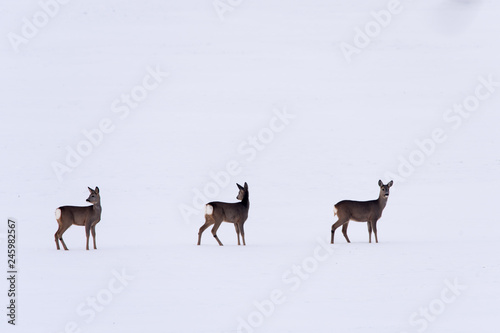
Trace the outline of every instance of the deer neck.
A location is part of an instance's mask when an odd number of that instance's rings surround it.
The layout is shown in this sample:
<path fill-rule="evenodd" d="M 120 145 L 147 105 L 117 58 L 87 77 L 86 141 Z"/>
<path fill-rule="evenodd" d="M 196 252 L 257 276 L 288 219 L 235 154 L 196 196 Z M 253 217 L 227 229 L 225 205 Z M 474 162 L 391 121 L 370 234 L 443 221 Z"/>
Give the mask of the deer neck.
<path fill-rule="evenodd" d="M 246 193 L 243 198 L 241 202 L 245 208 L 246 207 L 248 210 L 249 206 L 249 195 L 250 194 Z"/>
<path fill-rule="evenodd" d="M 387 203 L 388 197 L 384 197 L 383 193 L 380 193 L 379 197 L 377 201 L 378 201 L 379 206 L 381 209 L 382 210 L 384 209 Z"/>
<path fill-rule="evenodd" d="M 99 216 L 101 215 L 102 208 L 100 202 L 100 201 L 98 202 L 94 204 L 93 204 L 92 208 L 95 214 Z"/>

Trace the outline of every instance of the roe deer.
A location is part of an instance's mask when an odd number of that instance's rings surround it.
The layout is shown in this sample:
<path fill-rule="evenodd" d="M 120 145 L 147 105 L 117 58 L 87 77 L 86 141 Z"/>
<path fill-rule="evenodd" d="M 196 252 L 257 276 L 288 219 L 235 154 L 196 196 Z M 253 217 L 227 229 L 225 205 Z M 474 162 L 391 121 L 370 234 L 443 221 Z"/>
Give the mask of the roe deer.
<path fill-rule="evenodd" d="M 350 241 L 347 235 L 347 230 L 350 219 L 351 220 L 359 222 L 367 222 L 369 237 L 369 241 L 371 244 L 371 235 L 373 230 L 376 242 L 378 243 L 377 230 L 377 222 L 380 218 L 385 207 L 389 196 L 389 189 L 393 184 L 392 180 L 386 185 L 383 184 L 381 180 L 379 180 L 378 184 L 380 188 L 380 194 L 378 200 L 364 201 L 354 201 L 346 200 L 338 202 L 335 206 L 333 214 L 338 216 L 338 221 L 332 225 L 331 234 L 331 244 L 334 244 L 334 236 L 335 230 L 342 225 L 342 233 L 349 244 Z"/>
<path fill-rule="evenodd" d="M 217 231 L 222 222 L 226 222 L 233 223 L 236 230 L 238 241 L 238 245 L 240 245 L 240 232 L 243 240 L 243 245 L 246 245 L 244 233 L 244 224 L 248 217 L 249 207 L 249 197 L 248 184 L 245 182 L 244 186 L 237 184 L 239 191 L 237 198 L 240 202 L 235 203 L 213 202 L 208 203 L 205 208 L 205 223 L 199 230 L 197 246 L 201 244 L 201 240 L 202 234 L 209 226 L 214 225 L 211 231 L 214 237 L 220 246 L 223 245 L 217 236 Z"/>
<path fill-rule="evenodd" d="M 100 201 L 99 189 L 97 186 L 94 190 L 89 187 L 90 194 L 86 201 L 92 203 L 92 206 L 78 207 L 80 206 L 62 206 L 56 209 L 55 214 L 57 222 L 59 226 L 57 231 L 55 234 L 55 238 L 57 250 L 60 250 L 59 241 L 60 240 L 63 246 L 64 250 L 68 250 L 62 236 L 65 231 L 72 225 L 85 226 L 86 238 L 86 250 L 89 250 L 89 235 L 91 231 L 92 233 L 94 248 L 96 250 L 95 228 L 96 224 L 100 221 L 102 208 Z"/>

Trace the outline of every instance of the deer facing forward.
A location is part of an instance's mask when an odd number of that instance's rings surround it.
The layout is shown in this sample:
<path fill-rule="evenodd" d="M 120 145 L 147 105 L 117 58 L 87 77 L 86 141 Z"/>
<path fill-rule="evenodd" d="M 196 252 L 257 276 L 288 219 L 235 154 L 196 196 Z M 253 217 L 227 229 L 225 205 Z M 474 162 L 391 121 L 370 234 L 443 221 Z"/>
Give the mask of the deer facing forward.
<path fill-rule="evenodd" d="M 381 180 L 379 180 L 378 184 L 380 188 L 380 194 L 378 199 L 369 201 L 354 201 L 346 200 L 338 202 L 335 206 L 333 214 L 338 216 L 338 220 L 332 225 L 331 234 L 331 244 L 334 244 L 334 236 L 335 230 L 342 225 L 342 233 L 349 244 L 350 242 L 347 233 L 348 224 L 350 220 L 361 222 L 367 222 L 370 244 L 371 242 L 372 229 L 375 236 L 375 240 L 378 244 L 377 229 L 377 222 L 380 218 L 385 207 L 389 196 L 389 190 L 393 183 L 392 179 L 387 185 L 383 184 Z"/>
<path fill-rule="evenodd" d="M 201 244 L 201 240 L 202 234 L 209 226 L 214 225 L 211 231 L 213 236 L 221 247 L 223 245 L 217 235 L 217 231 L 222 222 L 226 222 L 233 223 L 236 230 L 238 241 L 238 245 L 240 245 L 240 234 L 241 234 L 244 247 L 246 245 L 245 241 L 244 224 L 248 217 L 249 207 L 249 197 L 248 184 L 245 182 L 244 186 L 237 184 L 239 191 L 237 198 L 240 202 L 235 203 L 213 202 L 208 203 L 205 208 L 205 222 L 199 230 L 197 246 Z"/>
<path fill-rule="evenodd" d="M 78 206 L 62 206 L 56 209 L 55 214 L 57 222 L 59 226 L 55 234 L 55 239 L 57 250 L 60 250 L 59 241 L 60 240 L 63 246 L 64 250 L 69 250 L 68 249 L 62 237 L 63 233 L 72 225 L 85 226 L 86 238 L 86 250 L 89 250 L 89 240 L 90 232 L 92 233 L 94 249 L 96 249 L 95 228 L 96 224 L 100 221 L 102 208 L 101 206 L 100 199 L 99 189 L 97 186 L 94 190 L 89 187 L 90 194 L 86 201 L 92 204 L 91 206 L 80 207 Z"/>

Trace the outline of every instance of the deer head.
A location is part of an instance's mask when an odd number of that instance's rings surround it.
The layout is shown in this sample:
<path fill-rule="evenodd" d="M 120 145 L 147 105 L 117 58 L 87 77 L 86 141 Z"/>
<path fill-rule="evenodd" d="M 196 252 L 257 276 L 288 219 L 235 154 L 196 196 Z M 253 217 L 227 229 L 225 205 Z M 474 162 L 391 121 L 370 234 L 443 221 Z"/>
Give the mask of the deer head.
<path fill-rule="evenodd" d="M 90 194 L 86 201 L 90 203 L 95 204 L 100 202 L 99 188 L 97 186 L 94 190 L 89 187 L 88 187 Z"/>
<path fill-rule="evenodd" d="M 389 190 L 392 185 L 393 185 L 393 181 L 392 180 L 386 185 L 383 184 L 381 180 L 379 180 L 378 184 L 380 188 L 380 197 L 387 198 L 389 197 L 390 190 Z"/>
<path fill-rule="evenodd" d="M 248 185 L 245 181 L 243 188 L 241 185 L 237 184 L 236 185 L 238 186 L 239 190 L 239 192 L 237 196 L 237 200 L 243 200 L 243 197 L 244 199 L 246 193 L 248 193 Z"/>

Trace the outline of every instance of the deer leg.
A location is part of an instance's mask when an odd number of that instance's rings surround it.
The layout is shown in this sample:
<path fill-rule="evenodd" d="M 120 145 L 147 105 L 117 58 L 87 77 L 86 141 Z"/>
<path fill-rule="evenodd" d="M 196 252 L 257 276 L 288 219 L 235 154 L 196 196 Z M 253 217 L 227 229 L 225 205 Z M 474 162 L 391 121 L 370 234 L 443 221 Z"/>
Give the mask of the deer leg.
<path fill-rule="evenodd" d="M 64 250 L 66 250 L 67 252 L 68 249 L 62 237 L 62 234 L 61 237 L 59 239 L 61 242 L 63 246 Z"/>
<path fill-rule="evenodd" d="M 234 223 L 235 229 L 237 234 L 238 244 L 239 246 L 240 244 L 240 232 L 239 227 L 237 223 Z"/>
<path fill-rule="evenodd" d="M 60 250 L 59 240 L 58 231 L 56 231 L 55 236 L 54 234 L 55 238 L 56 246 L 57 250 Z"/>
<path fill-rule="evenodd" d="M 344 236 L 348 243 L 350 243 L 350 241 L 347 234 L 347 230 L 349 223 L 348 221 L 347 223 L 345 223 L 342 227 L 342 232 Z"/>
<path fill-rule="evenodd" d="M 213 229 L 212 227 L 212 232 L 213 236 L 216 240 L 220 246 L 224 246 L 223 245 L 219 239 L 216 233 L 222 222 L 221 220 L 221 222 L 217 222 L 215 223 Z"/>
<path fill-rule="evenodd" d="M 64 225 L 60 224 L 58 229 L 55 235 L 55 239 L 57 248 L 57 250 L 60 250 L 59 244 L 59 240 L 60 240 L 63 246 L 64 250 L 68 250 L 68 249 L 62 237 L 63 233 L 70 227 L 64 227 Z"/>
<path fill-rule="evenodd" d="M 88 224 L 85 224 L 86 240 L 86 250 L 89 250 L 89 243 L 90 233 L 91 225 L 87 223 Z"/>
<path fill-rule="evenodd" d="M 243 245 L 244 246 L 246 246 L 245 239 L 244 227 L 243 223 L 240 225 L 239 226 L 240 232 L 242 237 Z"/>
<path fill-rule="evenodd" d="M 377 231 L 377 227 L 376 225 L 377 221 L 375 221 L 377 220 L 373 221 L 372 226 L 375 237 L 375 240 L 377 244 L 378 242 Z"/>
<path fill-rule="evenodd" d="M 94 249 L 97 249 L 96 245 L 96 241 L 95 237 L 96 235 L 95 226 L 94 224 L 91 228 L 92 238 L 93 236 L 93 241 Z"/>
<path fill-rule="evenodd" d="M 339 219 L 337 222 L 332 225 L 331 234 L 331 244 L 334 244 L 334 234 L 336 229 L 344 224 L 349 222 L 349 220 L 347 219 Z"/>
<path fill-rule="evenodd" d="M 370 221 L 368 221 L 367 224 L 369 236 L 369 243 L 371 243 L 372 227 L 372 222 Z"/>
<path fill-rule="evenodd" d="M 213 221 L 206 216 L 206 220 L 205 224 L 200 227 L 198 235 L 198 241 L 197 245 L 199 245 L 201 244 L 201 240 L 202 234 L 208 227 L 214 223 Z"/>

